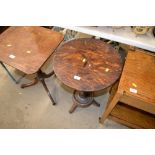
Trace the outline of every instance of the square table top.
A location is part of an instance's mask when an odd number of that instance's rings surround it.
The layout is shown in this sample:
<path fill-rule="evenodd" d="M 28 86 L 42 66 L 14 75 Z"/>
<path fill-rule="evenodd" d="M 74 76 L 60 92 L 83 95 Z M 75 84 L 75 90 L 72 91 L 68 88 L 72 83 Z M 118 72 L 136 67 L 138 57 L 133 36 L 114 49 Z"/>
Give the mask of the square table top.
<path fill-rule="evenodd" d="M 133 96 L 150 103 L 155 104 L 155 54 L 152 54 L 148 52 L 145 52 L 141 50 L 137 50 L 135 51 L 129 51 L 127 56 L 126 60 L 122 74 L 119 85 L 119 88 L 124 91 L 128 94 Z"/>
<path fill-rule="evenodd" d="M 41 67 L 44 63 L 55 50 L 59 44 L 63 41 L 63 34 L 50 30 L 46 28 L 34 26 L 18 26 L 16 27 L 11 27 L 9 28 L 0 35 L 0 61 L 1 61 L 23 72 L 27 74 L 32 74 L 37 72 Z"/>

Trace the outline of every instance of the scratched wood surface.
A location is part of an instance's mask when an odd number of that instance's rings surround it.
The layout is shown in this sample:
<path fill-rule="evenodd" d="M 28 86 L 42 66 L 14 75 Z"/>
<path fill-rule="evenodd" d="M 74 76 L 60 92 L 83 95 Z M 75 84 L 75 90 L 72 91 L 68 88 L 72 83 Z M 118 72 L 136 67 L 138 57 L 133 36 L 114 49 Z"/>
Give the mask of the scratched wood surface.
<path fill-rule="evenodd" d="M 0 35 L 0 61 L 1 61 L 27 74 L 32 74 L 38 71 L 43 64 L 53 52 L 63 39 L 63 35 L 61 33 L 57 32 L 41 27 L 32 27 L 26 26 L 28 27 L 11 27 L 9 28 Z"/>
<path fill-rule="evenodd" d="M 77 90 L 84 91 L 95 91 L 103 89 L 111 85 L 119 78 L 121 73 L 122 67 L 121 59 L 118 53 L 114 48 L 100 40 L 93 39 L 87 38 L 82 38 L 80 39 L 72 40 L 65 43 L 59 48 L 58 47 L 57 51 L 54 56 L 54 60 L 53 65 L 55 73 L 60 81 L 61 81 L 68 86 Z"/>

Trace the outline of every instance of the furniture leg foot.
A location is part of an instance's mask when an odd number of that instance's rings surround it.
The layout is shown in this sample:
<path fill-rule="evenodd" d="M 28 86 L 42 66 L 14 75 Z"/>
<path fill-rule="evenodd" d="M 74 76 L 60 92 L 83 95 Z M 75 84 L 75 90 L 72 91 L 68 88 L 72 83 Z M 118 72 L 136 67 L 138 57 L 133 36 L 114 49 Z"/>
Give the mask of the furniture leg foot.
<path fill-rule="evenodd" d="M 73 113 L 77 107 L 79 105 L 75 102 L 74 102 L 70 110 L 69 109 L 69 113 Z"/>
<path fill-rule="evenodd" d="M 24 88 L 32 86 L 38 83 L 38 79 L 36 77 L 32 82 L 25 84 L 21 84 L 21 88 Z"/>
<path fill-rule="evenodd" d="M 111 102 L 107 104 L 109 105 L 107 106 L 105 111 L 102 115 L 100 119 L 100 123 L 103 124 L 105 120 L 111 112 L 117 103 L 121 95 L 118 93 L 116 93 L 114 97 L 113 96 L 112 101 L 110 97 L 108 102 Z"/>
<path fill-rule="evenodd" d="M 103 124 L 106 118 L 105 117 L 103 118 L 104 117 L 99 117 L 99 123 Z"/>
<path fill-rule="evenodd" d="M 101 117 L 99 117 L 99 123 L 103 124 L 102 120 L 101 122 Z"/>

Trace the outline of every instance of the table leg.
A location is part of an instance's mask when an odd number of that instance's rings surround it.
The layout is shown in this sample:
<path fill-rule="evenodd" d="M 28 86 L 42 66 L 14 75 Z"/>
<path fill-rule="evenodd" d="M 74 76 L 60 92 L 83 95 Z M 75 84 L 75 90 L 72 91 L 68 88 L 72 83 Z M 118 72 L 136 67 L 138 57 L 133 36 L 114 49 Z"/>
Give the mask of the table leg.
<path fill-rule="evenodd" d="M 104 112 L 100 118 L 99 116 L 99 121 L 102 125 L 103 124 L 105 120 L 108 116 L 118 101 L 119 96 L 121 96 L 120 93 L 117 93 L 117 89 L 118 87 L 119 81 L 116 81 L 113 85 L 112 87 L 111 85 L 110 92 L 109 90 L 110 95 L 108 100 L 106 108 Z"/>
<path fill-rule="evenodd" d="M 72 106 L 69 111 L 69 113 L 73 113 L 78 106 L 77 102 L 74 102 Z"/>
<path fill-rule="evenodd" d="M 99 119 L 99 121 L 102 125 L 103 124 L 105 120 L 111 112 L 119 100 L 119 99 L 121 95 L 122 94 L 116 93 L 112 99 L 113 100 L 109 100 L 108 102 L 108 106 L 107 106 L 105 111 Z"/>
<path fill-rule="evenodd" d="M 74 111 L 78 106 L 81 107 L 87 107 L 91 105 L 92 104 L 93 104 L 99 107 L 101 105 L 95 101 L 93 96 L 94 96 L 93 92 L 87 92 L 79 91 L 75 90 L 73 94 L 73 104 L 69 111 L 70 113 L 74 112 Z"/>
<path fill-rule="evenodd" d="M 56 103 L 53 98 L 52 95 L 51 95 L 49 90 L 46 84 L 44 79 L 47 78 L 52 77 L 50 76 L 54 75 L 54 71 L 50 72 L 52 73 L 47 74 L 43 72 L 40 70 L 37 72 L 37 77 L 31 82 L 26 84 L 22 84 L 21 87 L 22 88 L 28 87 L 34 85 L 38 83 L 39 80 L 42 84 L 48 95 L 50 99 L 54 106 Z"/>
<path fill-rule="evenodd" d="M 37 74 L 37 77 L 38 79 L 42 84 L 48 95 L 50 99 L 54 106 L 56 103 L 53 98 L 46 84 L 44 79 L 47 78 L 52 77 L 50 76 L 54 75 L 54 71 L 50 72 L 52 73 L 47 74 L 43 72 L 40 70 L 39 70 Z"/>
<path fill-rule="evenodd" d="M 54 75 L 54 71 L 50 72 L 52 73 L 47 74 L 43 72 L 40 70 L 37 72 L 37 77 L 33 79 L 33 81 L 29 83 L 25 84 L 21 84 L 21 88 L 29 87 L 34 85 L 38 83 L 38 81 L 41 81 L 41 79 L 49 78 L 50 76 Z"/>
<path fill-rule="evenodd" d="M 47 93 L 50 99 L 54 106 L 55 104 L 56 106 L 56 103 L 53 98 L 44 80 L 45 79 L 40 79 L 41 82 Z"/>
<path fill-rule="evenodd" d="M 100 107 L 100 105 L 97 101 L 93 100 L 93 104 L 98 107 Z"/>

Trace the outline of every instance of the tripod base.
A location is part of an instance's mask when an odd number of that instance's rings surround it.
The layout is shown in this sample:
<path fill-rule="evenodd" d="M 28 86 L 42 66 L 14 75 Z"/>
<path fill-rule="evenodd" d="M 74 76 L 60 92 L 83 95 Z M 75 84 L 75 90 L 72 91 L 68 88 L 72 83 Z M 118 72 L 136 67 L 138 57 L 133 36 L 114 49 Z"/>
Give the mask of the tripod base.
<path fill-rule="evenodd" d="M 69 111 L 69 113 L 73 113 L 77 107 L 87 107 L 91 105 L 91 104 L 95 104 L 93 105 L 100 107 L 100 104 L 95 101 L 93 95 L 94 97 L 93 92 L 87 92 L 77 91 L 75 90 L 73 94 L 73 104 Z"/>

